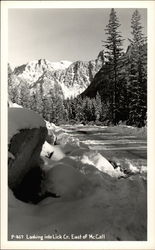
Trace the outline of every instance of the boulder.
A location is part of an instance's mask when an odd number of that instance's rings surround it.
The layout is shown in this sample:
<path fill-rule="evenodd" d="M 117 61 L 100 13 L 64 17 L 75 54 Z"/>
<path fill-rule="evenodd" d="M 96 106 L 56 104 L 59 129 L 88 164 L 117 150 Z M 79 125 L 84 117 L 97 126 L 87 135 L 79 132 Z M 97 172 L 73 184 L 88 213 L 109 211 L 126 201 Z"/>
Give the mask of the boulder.
<path fill-rule="evenodd" d="M 21 183 L 24 177 L 31 169 L 36 167 L 39 166 L 40 162 L 40 154 L 42 147 L 42 146 L 45 141 L 47 135 L 47 131 L 46 127 L 39 127 L 41 128 L 23 129 L 22 129 L 16 134 L 11 138 L 9 145 L 9 152 L 8 173 L 8 181 L 9 187 L 13 190 L 15 190 Z M 9 156 L 11 155 L 12 157 Z"/>

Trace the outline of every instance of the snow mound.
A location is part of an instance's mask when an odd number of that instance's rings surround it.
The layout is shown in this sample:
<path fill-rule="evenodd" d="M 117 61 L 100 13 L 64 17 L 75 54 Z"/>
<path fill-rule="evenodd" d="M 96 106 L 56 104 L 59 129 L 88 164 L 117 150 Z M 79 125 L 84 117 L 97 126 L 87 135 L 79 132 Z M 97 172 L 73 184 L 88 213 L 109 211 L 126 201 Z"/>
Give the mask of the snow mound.
<path fill-rule="evenodd" d="M 54 145 L 50 145 L 46 140 L 45 143 L 43 145 L 41 153 L 41 156 L 50 158 L 51 159 L 54 161 L 57 161 L 65 157 L 65 155 L 61 149 L 60 146 Z"/>
<path fill-rule="evenodd" d="M 22 106 L 17 104 L 18 103 L 13 103 L 10 99 L 8 102 L 10 108 L 24 108 Z"/>
<path fill-rule="evenodd" d="M 33 111 L 23 108 L 22 109 L 16 108 L 9 108 L 8 111 L 8 144 L 9 144 L 12 137 L 16 134 L 22 129 L 31 129 L 36 128 L 45 127 L 46 125 L 42 117 L 38 114 Z"/>
<path fill-rule="evenodd" d="M 86 153 L 82 156 L 81 162 L 85 164 L 89 164 L 94 166 L 99 170 L 102 172 L 107 174 L 111 176 L 112 177 L 117 177 L 124 176 L 124 175 L 123 171 L 122 173 L 119 167 L 115 169 L 114 168 L 107 159 L 100 154 L 100 153 L 92 151 L 90 151 Z"/>
<path fill-rule="evenodd" d="M 112 177 L 116 178 L 121 177 L 126 175 L 121 171 L 120 167 L 114 168 L 110 162 L 103 156 L 99 153 L 95 151 L 91 150 L 87 151 L 89 150 L 85 148 L 82 149 L 81 148 L 77 149 L 72 152 L 71 151 L 70 157 L 76 161 L 82 162 L 79 164 L 83 166 L 87 165 L 92 166 L 96 169 L 103 173 L 105 173 Z"/>
<path fill-rule="evenodd" d="M 37 205 L 23 203 L 17 200 L 10 191 L 9 197 L 9 240 L 12 234 L 23 234 L 26 240 L 25 235 L 41 235 L 56 234 L 79 235 L 100 235 L 105 234 L 105 237 L 101 240 L 114 241 L 133 241 L 146 240 L 147 229 L 146 190 L 146 186 L 142 179 L 139 179 L 137 175 L 134 180 L 126 179 L 122 179 L 114 181 L 112 177 L 107 178 L 105 177 L 103 181 L 104 185 L 97 188 L 88 195 L 81 199 L 74 200 L 75 194 L 77 194 L 77 188 L 80 189 L 83 185 L 80 174 L 78 182 L 74 173 L 68 166 L 60 166 L 59 164 L 54 170 L 52 174 L 59 180 L 63 178 L 64 185 L 57 185 L 57 181 L 51 188 L 52 192 L 54 187 L 56 191 L 62 194 L 63 198 L 54 199 L 50 197 L 45 199 Z M 68 175 L 72 179 L 77 183 L 72 183 L 73 186 L 68 186 Z M 68 174 L 65 178 L 62 174 L 64 168 L 67 172 Z M 67 195 L 73 196 L 70 200 L 66 199 Z M 50 184 L 53 179 L 51 175 Z M 90 240 L 89 236 L 86 240 Z"/>
<path fill-rule="evenodd" d="M 47 172 L 46 173 L 46 177 L 43 184 L 43 191 L 54 193 L 58 195 L 59 196 L 67 198 L 80 197 L 84 194 L 84 192 L 87 182 L 88 182 L 86 177 L 76 169 L 73 167 L 69 165 L 67 165 L 63 163 L 59 163 L 55 164 L 53 168 L 52 168 Z"/>
<path fill-rule="evenodd" d="M 126 175 L 121 171 L 121 170 L 119 166 L 118 167 L 114 169 L 113 165 L 103 156 L 99 153 L 95 151 L 91 150 L 89 150 L 86 145 L 86 147 L 82 145 L 82 147 L 80 146 L 80 142 L 75 140 L 69 136 L 66 138 L 66 134 L 64 138 L 68 140 L 63 141 L 64 144 L 60 145 L 51 145 L 47 142 L 45 142 L 42 148 L 41 157 L 45 157 L 43 160 L 46 166 L 42 168 L 47 169 L 49 169 L 49 161 L 45 159 L 46 157 L 50 159 L 50 163 L 53 164 L 55 163 L 52 161 L 61 161 L 62 164 L 66 164 L 66 159 L 70 158 L 71 160 L 72 158 L 71 166 L 74 166 L 73 167 L 81 170 L 80 165 L 82 169 L 84 165 L 87 165 L 95 167 L 94 168 L 115 178 L 121 177 Z M 69 140 L 72 143 L 68 143 Z"/>

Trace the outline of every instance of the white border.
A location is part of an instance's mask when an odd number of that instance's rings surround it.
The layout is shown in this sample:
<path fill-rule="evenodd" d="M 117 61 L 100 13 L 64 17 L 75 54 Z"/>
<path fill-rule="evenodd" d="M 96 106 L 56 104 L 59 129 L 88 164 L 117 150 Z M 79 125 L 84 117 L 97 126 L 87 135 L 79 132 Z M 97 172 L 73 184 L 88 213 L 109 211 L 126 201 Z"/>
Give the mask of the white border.
<path fill-rule="evenodd" d="M 155 124 L 154 114 L 155 108 L 154 104 L 155 94 L 155 75 L 154 71 L 155 65 L 155 45 L 154 47 L 155 37 L 155 2 L 153 1 L 20 1 L 1 1 L 1 32 L 2 30 L 1 49 L 2 60 L 1 69 L 1 137 L 2 135 L 1 145 L 1 198 L 1 249 L 74 249 L 155 249 L 155 223 L 154 225 L 155 217 L 154 215 L 155 211 L 155 196 L 153 192 L 155 189 L 155 166 L 154 161 L 155 138 L 154 134 Z M 149 193 L 148 200 L 148 241 L 144 242 L 124 242 L 96 242 L 77 242 L 73 241 L 69 242 L 58 242 L 54 241 L 50 242 L 37 242 L 27 241 L 21 242 L 7 241 L 7 210 L 8 212 L 7 203 L 7 74 L 8 52 L 8 36 L 8 8 L 113 8 L 147 8 L 148 13 L 148 195 Z"/>

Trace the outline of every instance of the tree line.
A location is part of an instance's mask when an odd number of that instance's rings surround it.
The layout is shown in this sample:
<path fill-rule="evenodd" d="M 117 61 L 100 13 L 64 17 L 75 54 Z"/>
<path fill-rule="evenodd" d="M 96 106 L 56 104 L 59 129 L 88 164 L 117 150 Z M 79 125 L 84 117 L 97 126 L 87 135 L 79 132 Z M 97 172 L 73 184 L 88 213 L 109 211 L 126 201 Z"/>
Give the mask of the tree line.
<path fill-rule="evenodd" d="M 130 125 L 134 125 L 140 127 L 144 126 L 146 124 L 147 106 L 147 47 L 146 38 L 142 31 L 141 21 L 141 17 L 138 11 L 139 10 L 135 10 L 132 16 L 131 21 L 131 39 L 129 39 L 130 44 L 126 53 L 123 52 L 123 42 L 124 40 L 119 30 L 120 24 L 115 10 L 111 9 L 110 17 L 109 22 L 105 29 L 107 37 L 107 41 L 103 41 L 103 45 L 105 49 L 105 55 L 106 63 L 101 71 L 104 71 L 100 77 L 100 85 L 102 85 L 99 92 L 104 105 L 106 105 L 108 109 L 108 119 L 115 125 L 121 121 L 125 122 Z M 108 75 L 105 82 L 104 75 L 104 73 Z"/>
<path fill-rule="evenodd" d="M 105 32 L 107 36 L 107 40 L 103 41 L 105 62 L 102 69 L 97 74 L 93 81 L 96 81 L 99 77 L 100 85 L 95 97 L 91 98 L 87 96 L 78 96 L 77 98 L 64 100 L 62 98 L 59 94 L 59 89 L 52 90 L 44 97 L 41 84 L 37 85 L 36 92 L 31 93 L 25 82 L 21 80 L 20 85 L 20 90 L 12 85 L 13 77 L 10 72 L 9 81 L 9 95 L 12 100 L 23 106 L 34 110 L 41 114 L 46 119 L 51 122 L 58 124 L 65 122 L 81 122 L 86 123 L 91 122 L 116 125 L 122 121 L 130 125 L 134 125 L 140 127 L 146 125 L 147 113 L 147 45 L 146 38 L 142 32 L 141 17 L 137 9 L 135 10 L 131 19 L 131 39 L 129 39 L 130 44 L 126 53 L 123 52 L 123 42 L 124 40 L 119 30 L 120 23 L 115 10 L 111 9 L 108 25 L 106 25 Z"/>

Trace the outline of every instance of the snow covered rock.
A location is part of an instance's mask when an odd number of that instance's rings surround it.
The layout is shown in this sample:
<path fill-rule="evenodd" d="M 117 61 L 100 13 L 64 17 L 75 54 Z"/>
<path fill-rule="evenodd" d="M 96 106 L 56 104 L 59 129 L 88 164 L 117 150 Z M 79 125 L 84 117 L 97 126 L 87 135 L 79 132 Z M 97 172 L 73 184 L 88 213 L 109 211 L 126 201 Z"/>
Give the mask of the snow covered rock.
<path fill-rule="evenodd" d="M 119 167 L 115 169 L 114 168 L 110 162 L 104 157 L 99 153 L 94 151 L 90 151 L 84 154 L 83 155 L 81 159 L 82 163 L 87 164 L 93 165 L 94 166 L 99 170 L 102 172 L 107 174 L 111 176 L 112 177 L 119 177 L 124 176 L 124 175 L 123 171 L 122 173 Z"/>
<path fill-rule="evenodd" d="M 8 145 L 10 141 L 10 140 L 15 134 L 19 133 L 21 129 L 31 129 L 35 128 L 46 127 L 45 121 L 43 119 L 40 115 L 31 110 L 30 110 L 23 108 L 22 109 L 16 108 L 9 108 L 8 111 Z"/>
<path fill-rule="evenodd" d="M 47 135 L 47 131 L 44 120 L 40 116 L 34 112 L 29 110 L 16 108 L 9 108 L 8 125 L 8 148 L 9 152 L 8 175 L 8 181 L 10 189 L 16 189 L 30 169 L 34 167 L 39 166 L 40 162 L 40 154 L 42 147 Z M 10 157 L 11 154 L 14 157 Z"/>
<path fill-rule="evenodd" d="M 90 150 L 89 150 L 86 148 L 81 148 L 74 150 L 69 154 L 71 158 L 75 160 L 79 165 L 83 166 L 83 168 L 87 165 L 92 166 L 97 170 L 103 173 L 105 173 L 112 177 L 116 178 L 125 176 L 124 172 L 121 171 L 120 167 L 114 168 L 112 164 L 101 154 L 96 151 Z"/>
<path fill-rule="evenodd" d="M 46 140 L 45 143 L 43 145 L 41 153 L 41 156 L 49 158 L 55 161 L 57 161 L 65 157 L 65 155 L 59 146 L 55 145 L 50 145 Z"/>
<path fill-rule="evenodd" d="M 43 187 L 42 188 L 44 192 L 54 193 L 55 194 L 61 197 L 70 198 L 80 197 L 86 190 L 86 186 L 88 183 L 87 178 L 79 171 L 70 165 L 68 165 L 61 163 L 56 163 L 53 168 L 46 172 L 46 177 L 43 183 Z"/>

